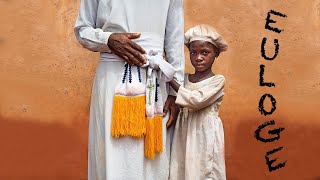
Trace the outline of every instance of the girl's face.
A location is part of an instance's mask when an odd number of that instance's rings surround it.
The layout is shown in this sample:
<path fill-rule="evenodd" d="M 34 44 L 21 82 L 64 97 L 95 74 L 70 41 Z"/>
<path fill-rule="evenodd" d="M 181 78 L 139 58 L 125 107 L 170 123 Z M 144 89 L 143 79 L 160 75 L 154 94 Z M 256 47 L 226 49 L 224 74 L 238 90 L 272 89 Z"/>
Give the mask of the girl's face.
<path fill-rule="evenodd" d="M 193 66 L 197 72 L 201 72 L 205 71 L 209 69 L 211 70 L 211 68 L 216 56 L 216 50 L 214 46 L 210 43 L 205 41 L 197 40 L 192 42 L 191 42 L 189 47 L 190 55 L 190 59 Z"/>

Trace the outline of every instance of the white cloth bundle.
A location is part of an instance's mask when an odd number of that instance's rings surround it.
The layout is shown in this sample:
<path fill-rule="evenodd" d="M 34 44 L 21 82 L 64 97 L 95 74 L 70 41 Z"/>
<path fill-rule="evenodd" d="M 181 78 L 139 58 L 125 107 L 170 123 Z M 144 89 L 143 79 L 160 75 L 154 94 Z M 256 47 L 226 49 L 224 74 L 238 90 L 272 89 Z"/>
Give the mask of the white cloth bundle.
<path fill-rule="evenodd" d="M 163 108 L 164 104 L 162 95 L 163 93 L 163 88 L 159 88 L 159 86 L 164 86 L 165 88 L 165 82 L 169 82 L 173 77 L 176 71 L 173 67 L 173 66 L 164 60 L 162 54 L 157 53 L 153 53 L 155 52 L 150 50 L 149 55 L 144 56 L 147 58 L 147 62 L 145 66 L 147 66 L 146 91 L 146 114 L 147 118 L 152 118 L 155 116 L 153 115 L 158 115 L 162 116 L 163 114 Z"/>

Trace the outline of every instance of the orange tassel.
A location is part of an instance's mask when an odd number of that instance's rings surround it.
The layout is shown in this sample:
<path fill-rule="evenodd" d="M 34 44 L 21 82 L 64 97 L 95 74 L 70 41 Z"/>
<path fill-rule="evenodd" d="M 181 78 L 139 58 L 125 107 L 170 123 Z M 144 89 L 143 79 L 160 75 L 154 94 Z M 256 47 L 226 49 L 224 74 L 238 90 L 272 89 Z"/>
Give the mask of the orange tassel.
<path fill-rule="evenodd" d="M 146 121 L 146 133 L 144 143 L 144 153 L 146 157 L 150 159 L 154 159 L 155 157 L 155 153 L 154 132 L 154 119 L 147 118 Z"/>
<path fill-rule="evenodd" d="M 131 97 L 116 95 L 114 98 L 113 104 L 112 121 L 112 126 L 111 128 L 112 136 L 118 138 L 122 136 L 142 137 L 144 136 L 146 132 L 145 121 L 145 100 L 146 96 L 139 96 Z"/>
<path fill-rule="evenodd" d="M 154 130 L 155 146 L 155 151 L 156 153 L 160 153 L 163 152 L 163 143 L 162 126 L 162 117 L 160 116 L 155 116 L 154 119 Z"/>

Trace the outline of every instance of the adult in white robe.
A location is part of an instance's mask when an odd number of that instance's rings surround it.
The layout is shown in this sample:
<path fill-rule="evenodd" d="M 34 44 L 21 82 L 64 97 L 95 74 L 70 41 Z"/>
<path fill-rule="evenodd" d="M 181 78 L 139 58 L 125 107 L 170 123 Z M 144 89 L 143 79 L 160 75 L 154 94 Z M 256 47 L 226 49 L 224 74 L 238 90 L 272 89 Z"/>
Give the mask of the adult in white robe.
<path fill-rule="evenodd" d="M 223 88 L 224 88 L 225 80 L 224 76 L 220 75 L 216 75 L 196 83 L 190 82 L 186 74 L 184 87 L 180 86 L 177 95 L 176 103 L 184 107 L 180 112 L 179 116 L 176 123 L 172 143 L 172 148 L 170 170 L 170 179 L 175 180 L 186 180 L 205 179 L 224 180 L 226 179 L 224 145 L 224 132 L 222 123 L 219 117 L 219 108 L 221 104 L 224 93 Z"/>
<path fill-rule="evenodd" d="M 131 32 L 136 33 L 151 33 L 163 39 L 163 47 L 166 53 L 166 59 L 177 71 L 174 78 L 183 83 L 184 60 L 183 47 L 183 4 L 182 0 L 81 0 L 79 14 L 74 28 L 77 39 L 83 47 L 96 52 L 100 52 L 100 61 L 98 65 L 92 90 L 89 126 L 88 163 L 88 179 L 93 180 L 134 179 L 141 180 L 145 179 L 149 180 L 154 179 L 168 179 L 169 174 L 170 144 L 169 138 L 166 135 L 166 123 L 168 119 L 168 114 L 163 119 L 163 141 L 166 146 L 163 153 L 157 156 L 154 160 L 150 160 L 144 157 L 144 138 L 123 137 L 116 139 L 111 136 L 111 128 L 112 106 L 114 94 L 114 89 L 119 80 L 125 61 L 121 58 L 113 53 L 108 45 L 108 40 L 111 34 L 116 33 L 127 33 Z M 174 89 L 169 89 L 168 95 L 175 95 Z"/>

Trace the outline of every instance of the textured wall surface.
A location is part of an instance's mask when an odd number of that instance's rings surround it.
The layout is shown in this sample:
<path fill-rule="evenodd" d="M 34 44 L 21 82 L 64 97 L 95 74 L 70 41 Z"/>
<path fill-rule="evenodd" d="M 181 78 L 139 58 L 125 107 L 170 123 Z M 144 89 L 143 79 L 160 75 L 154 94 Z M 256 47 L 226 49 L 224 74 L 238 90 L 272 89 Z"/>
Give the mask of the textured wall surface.
<path fill-rule="evenodd" d="M 320 0 L 300 1 L 263 1 L 253 0 L 249 1 L 185 0 L 185 30 L 199 23 L 205 23 L 213 26 L 222 34 L 229 44 L 229 50 L 221 55 L 214 64 L 214 71 L 227 77 L 226 93 L 220 114 L 224 124 L 225 131 L 227 175 L 230 180 L 301 179 L 312 180 L 320 177 L 318 165 L 320 148 L 318 140 L 320 136 L 319 106 L 320 92 L 320 65 L 319 61 L 320 53 Z M 91 87 L 98 60 L 98 54 L 87 51 L 77 43 L 73 34 L 73 27 L 76 17 L 79 1 L 63 0 L 52 0 L 48 1 L 32 0 L 18 1 L 0 0 L 0 85 L 0 179 L 86 179 L 87 171 L 87 140 L 88 118 Z M 254 132 L 260 124 L 274 119 L 275 125 L 265 129 L 262 135 L 268 138 L 267 131 L 276 128 L 283 127 L 279 141 L 263 143 L 254 139 Z M 265 117 L 258 110 L 259 98 L 266 93 L 272 94 L 277 102 L 277 108 L 273 114 Z M 262 58 L 260 51 L 262 38 L 267 36 L 266 53 L 273 54 L 273 39 L 278 38 L 280 46 L 279 53 L 275 60 L 267 61 Z M 288 18 L 271 17 L 278 22 L 272 25 L 284 30 L 279 34 L 265 29 L 265 20 L 270 9 L 286 14 Z M 287 165 L 283 168 L 269 172 L 265 158 L 265 153 L 281 146 L 282 150 L 270 155 L 271 159 L 278 158 L 274 165 L 287 160 Z M 259 87 L 259 64 L 265 64 L 265 80 L 274 82 L 276 87 Z M 193 72 L 188 59 L 186 63 L 188 72 Z M 271 106 L 266 100 L 265 106 L 268 111 Z"/>

